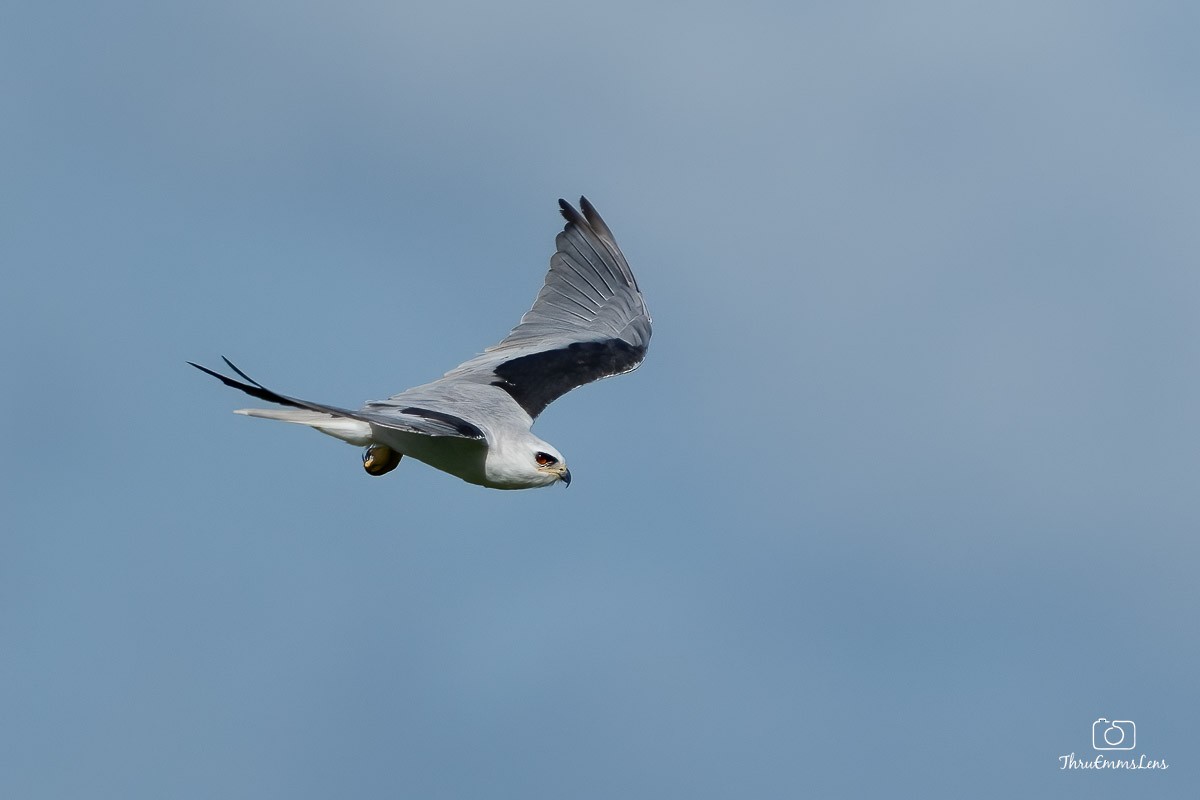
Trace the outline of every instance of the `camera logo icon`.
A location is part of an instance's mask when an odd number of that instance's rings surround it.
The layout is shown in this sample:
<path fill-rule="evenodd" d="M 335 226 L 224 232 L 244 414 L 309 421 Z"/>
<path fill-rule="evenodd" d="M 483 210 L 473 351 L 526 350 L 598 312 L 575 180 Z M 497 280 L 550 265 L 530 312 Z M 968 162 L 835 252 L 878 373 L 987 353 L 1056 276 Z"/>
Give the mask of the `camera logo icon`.
<path fill-rule="evenodd" d="M 1093 748 L 1098 751 L 1119 750 L 1133 750 L 1136 745 L 1136 726 L 1134 722 L 1127 720 L 1109 720 L 1105 718 L 1100 718 L 1093 723 Z"/>

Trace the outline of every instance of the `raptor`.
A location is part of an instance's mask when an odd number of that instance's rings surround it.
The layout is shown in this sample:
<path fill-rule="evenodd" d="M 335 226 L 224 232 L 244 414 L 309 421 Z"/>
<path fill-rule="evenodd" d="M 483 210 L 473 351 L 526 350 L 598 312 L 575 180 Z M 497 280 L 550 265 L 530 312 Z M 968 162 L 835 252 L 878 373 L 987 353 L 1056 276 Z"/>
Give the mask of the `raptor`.
<path fill-rule="evenodd" d="M 284 407 L 241 409 L 235 413 L 305 425 L 364 449 L 363 466 L 371 476 L 390 473 L 405 455 L 474 484 L 497 489 L 527 489 L 572 481 L 566 460 L 557 449 L 531 432 L 534 420 L 552 402 L 577 386 L 634 370 L 644 361 L 653 324 L 638 285 L 610 229 L 585 197 L 578 210 L 562 199 L 559 203 L 566 225 L 556 238 L 556 246 L 545 281 L 532 307 L 504 339 L 434 381 L 352 410 L 282 395 L 261 385 L 227 359 L 223 359 L 237 379 L 189 361 L 192 366 L 251 396 Z"/>

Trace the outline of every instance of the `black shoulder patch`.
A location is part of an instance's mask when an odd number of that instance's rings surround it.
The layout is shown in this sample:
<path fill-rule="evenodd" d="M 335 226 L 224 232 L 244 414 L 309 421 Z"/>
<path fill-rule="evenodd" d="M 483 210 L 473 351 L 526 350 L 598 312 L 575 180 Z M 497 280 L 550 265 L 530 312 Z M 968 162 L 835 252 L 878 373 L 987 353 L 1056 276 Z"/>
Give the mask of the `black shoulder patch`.
<path fill-rule="evenodd" d="M 563 348 L 525 355 L 500 364 L 493 370 L 499 380 L 491 383 L 507 392 L 532 417 L 538 416 L 551 402 L 576 387 L 604 378 L 624 373 L 636 367 L 644 358 L 647 348 L 634 346 L 620 339 L 611 339 L 602 341 L 577 342 Z"/>
<path fill-rule="evenodd" d="M 473 424 L 459 417 L 444 412 L 414 407 L 407 407 L 400 410 L 401 413 L 438 421 L 450 425 L 461 435 L 465 437 L 479 439 L 485 438 L 483 431 Z"/>

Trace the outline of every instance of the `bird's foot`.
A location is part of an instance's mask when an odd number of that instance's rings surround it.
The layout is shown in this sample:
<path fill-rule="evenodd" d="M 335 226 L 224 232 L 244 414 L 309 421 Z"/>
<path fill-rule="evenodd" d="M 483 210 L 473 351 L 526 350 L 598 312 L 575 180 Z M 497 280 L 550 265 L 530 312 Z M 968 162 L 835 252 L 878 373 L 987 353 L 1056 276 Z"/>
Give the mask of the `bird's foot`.
<path fill-rule="evenodd" d="M 395 469 L 402 457 L 401 453 L 385 445 L 375 444 L 365 448 L 362 458 L 365 471 L 372 476 L 381 476 Z"/>

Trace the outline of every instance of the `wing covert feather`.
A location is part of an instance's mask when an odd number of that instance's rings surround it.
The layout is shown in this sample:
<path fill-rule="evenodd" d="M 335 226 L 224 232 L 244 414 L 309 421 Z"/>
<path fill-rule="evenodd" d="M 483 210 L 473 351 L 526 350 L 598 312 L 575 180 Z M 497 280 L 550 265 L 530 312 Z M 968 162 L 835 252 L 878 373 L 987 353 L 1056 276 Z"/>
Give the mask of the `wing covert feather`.
<path fill-rule="evenodd" d="M 531 417 L 536 417 L 549 403 L 578 386 L 635 369 L 645 357 L 652 331 L 652 321 L 637 283 L 610 229 L 587 199 L 580 198 L 580 211 L 560 199 L 560 210 L 567 223 L 556 239 L 556 247 L 543 285 L 534 302 L 517 325 L 504 339 L 446 374 L 440 381 L 468 381 L 498 386 L 514 398 Z"/>

